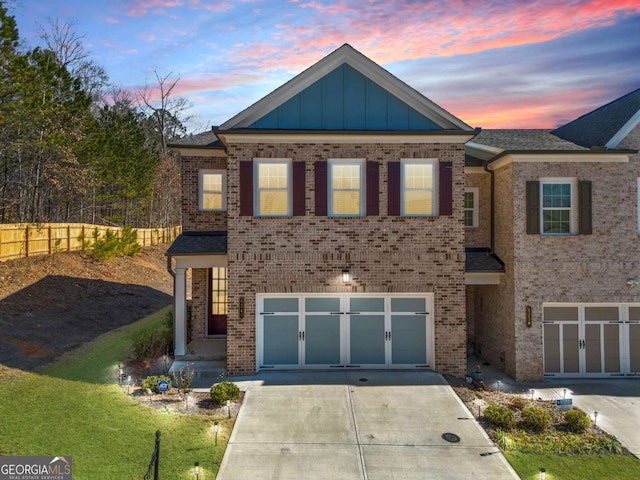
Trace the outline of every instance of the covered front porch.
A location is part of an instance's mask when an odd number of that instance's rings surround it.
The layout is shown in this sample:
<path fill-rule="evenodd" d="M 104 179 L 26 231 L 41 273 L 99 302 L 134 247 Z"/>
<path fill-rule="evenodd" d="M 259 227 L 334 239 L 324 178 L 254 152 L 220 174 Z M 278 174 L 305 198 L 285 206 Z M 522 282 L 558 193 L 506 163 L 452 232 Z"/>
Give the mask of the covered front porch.
<path fill-rule="evenodd" d="M 167 268 L 174 278 L 174 355 L 176 360 L 212 360 L 221 361 L 226 359 L 226 291 L 227 243 L 226 232 L 185 232 L 179 236 L 167 251 Z M 187 273 L 192 270 L 191 315 L 188 315 L 188 290 Z M 224 321 L 224 329 L 212 329 L 212 325 Z M 223 272 L 224 275 L 212 276 L 212 272 Z"/>

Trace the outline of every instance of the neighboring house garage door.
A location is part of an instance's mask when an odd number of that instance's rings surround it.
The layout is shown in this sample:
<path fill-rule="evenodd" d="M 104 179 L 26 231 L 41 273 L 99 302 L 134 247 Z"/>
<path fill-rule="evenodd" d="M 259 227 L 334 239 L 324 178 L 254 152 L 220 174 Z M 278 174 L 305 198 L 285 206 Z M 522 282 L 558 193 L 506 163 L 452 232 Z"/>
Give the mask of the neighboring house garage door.
<path fill-rule="evenodd" d="M 640 375 L 640 305 L 618 304 L 544 304 L 543 311 L 544 370 L 546 376 L 633 376 Z"/>
<path fill-rule="evenodd" d="M 257 295 L 257 369 L 315 368 L 319 369 L 362 368 L 430 368 L 433 349 L 433 294 L 405 295 L 362 294 L 358 295 L 334 294 L 299 295 Z"/>

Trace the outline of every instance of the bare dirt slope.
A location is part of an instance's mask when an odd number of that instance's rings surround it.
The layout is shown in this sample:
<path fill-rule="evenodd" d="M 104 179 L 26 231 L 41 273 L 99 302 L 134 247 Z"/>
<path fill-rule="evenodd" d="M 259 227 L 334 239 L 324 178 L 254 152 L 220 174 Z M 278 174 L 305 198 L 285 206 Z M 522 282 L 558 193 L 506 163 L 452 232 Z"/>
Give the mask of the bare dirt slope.
<path fill-rule="evenodd" d="M 166 268 L 165 244 L 147 248 L 136 257 L 117 257 L 105 263 L 97 262 L 84 253 L 66 253 L 0 262 L 0 364 L 29 371 L 47 363 L 59 355 L 106 332 L 135 321 L 160 308 L 171 303 L 172 279 Z"/>

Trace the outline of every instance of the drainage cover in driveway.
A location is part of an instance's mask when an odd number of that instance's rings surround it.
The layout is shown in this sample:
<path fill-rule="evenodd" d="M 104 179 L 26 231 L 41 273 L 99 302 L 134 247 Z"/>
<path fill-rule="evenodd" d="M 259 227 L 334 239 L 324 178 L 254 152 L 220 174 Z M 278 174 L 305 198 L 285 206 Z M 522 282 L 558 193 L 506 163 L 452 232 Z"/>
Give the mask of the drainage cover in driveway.
<path fill-rule="evenodd" d="M 453 433 L 447 433 L 449 432 L 442 434 L 442 438 L 446 441 L 452 443 L 456 443 L 460 442 L 460 437 L 457 435 Z"/>

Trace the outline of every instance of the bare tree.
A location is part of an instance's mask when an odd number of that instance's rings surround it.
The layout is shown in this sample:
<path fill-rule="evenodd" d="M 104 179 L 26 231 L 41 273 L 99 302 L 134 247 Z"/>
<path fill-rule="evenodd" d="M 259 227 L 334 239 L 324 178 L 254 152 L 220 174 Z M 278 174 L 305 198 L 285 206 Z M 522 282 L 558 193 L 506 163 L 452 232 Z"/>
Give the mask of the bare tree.
<path fill-rule="evenodd" d="M 94 101 L 99 99 L 102 93 L 109 83 L 109 78 L 104 68 L 92 60 L 90 54 L 84 47 L 82 42 L 85 36 L 75 32 L 75 21 L 62 22 L 58 19 L 49 18 L 47 28 L 39 24 L 39 35 L 48 50 L 52 52 L 59 65 L 64 68 L 75 78 L 79 79 L 83 89 Z"/>
<path fill-rule="evenodd" d="M 185 113 L 193 106 L 185 97 L 175 97 L 173 92 L 180 79 L 171 77 L 172 73 L 162 76 L 154 69 L 156 83 L 153 88 L 146 84 L 142 92 L 137 95 L 138 105 L 151 121 L 158 146 L 162 155 L 169 154 L 167 145 L 172 140 L 179 138 L 187 132 L 184 123 L 189 121 L 193 117 Z"/>

